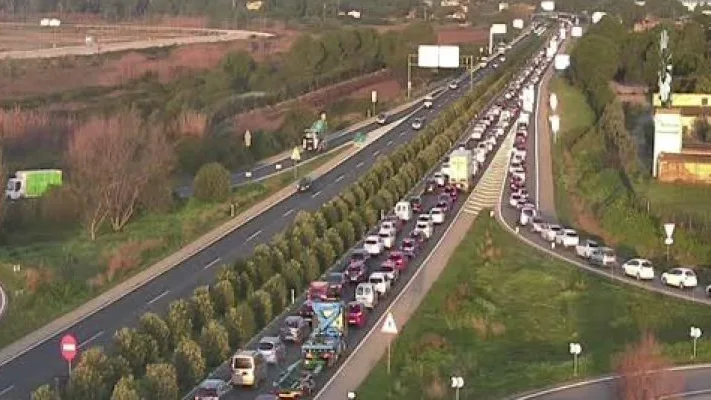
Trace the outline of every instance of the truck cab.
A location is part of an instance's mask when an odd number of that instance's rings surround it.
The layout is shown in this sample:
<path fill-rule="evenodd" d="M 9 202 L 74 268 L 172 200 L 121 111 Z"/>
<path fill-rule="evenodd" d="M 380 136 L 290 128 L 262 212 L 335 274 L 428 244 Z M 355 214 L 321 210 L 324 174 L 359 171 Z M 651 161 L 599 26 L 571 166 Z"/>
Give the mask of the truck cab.
<path fill-rule="evenodd" d="M 423 104 L 426 109 L 431 109 L 433 105 L 434 99 L 434 97 L 430 94 L 429 94 L 425 96 Z"/>

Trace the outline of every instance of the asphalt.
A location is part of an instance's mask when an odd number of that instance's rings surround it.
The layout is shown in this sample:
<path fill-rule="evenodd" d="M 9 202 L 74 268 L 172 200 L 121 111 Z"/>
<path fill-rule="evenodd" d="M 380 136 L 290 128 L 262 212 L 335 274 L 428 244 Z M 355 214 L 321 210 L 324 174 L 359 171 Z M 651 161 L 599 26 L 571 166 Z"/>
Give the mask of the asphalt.
<path fill-rule="evenodd" d="M 250 254 L 258 244 L 267 242 L 291 223 L 299 210 L 313 211 L 354 182 L 380 155 L 388 155 L 398 146 L 412 139 L 416 133 L 410 126 L 411 119 L 424 116 L 427 122 L 431 121 L 445 108 L 465 93 L 469 87 L 469 75 L 463 75 L 458 89 L 445 91 L 436 101 L 432 110 L 420 109 L 405 122 L 323 176 L 314 181 L 311 193 L 296 194 L 277 204 L 212 245 L 169 271 L 96 313 L 19 356 L 0 367 L 0 399 L 27 399 L 30 392 L 39 386 L 67 376 L 68 366 L 59 355 L 59 342 L 62 336 L 69 333 L 77 338 L 80 351 L 89 347 L 110 345 L 113 334 L 118 328 L 135 326 L 141 315 L 147 311 L 164 314 L 170 301 L 189 297 L 195 288 L 213 282 L 219 265 L 231 263 Z M 481 70 L 474 75 L 475 80 L 479 80 L 490 70 Z"/>

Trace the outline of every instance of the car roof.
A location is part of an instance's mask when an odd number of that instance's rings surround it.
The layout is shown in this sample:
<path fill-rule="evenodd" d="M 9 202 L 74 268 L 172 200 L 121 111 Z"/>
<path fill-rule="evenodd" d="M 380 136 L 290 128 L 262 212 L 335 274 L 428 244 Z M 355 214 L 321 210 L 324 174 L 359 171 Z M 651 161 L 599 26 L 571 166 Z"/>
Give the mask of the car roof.
<path fill-rule="evenodd" d="M 216 388 L 221 385 L 224 385 L 226 382 L 220 379 L 216 379 L 212 378 L 213 379 L 207 379 L 201 382 L 199 386 L 199 388 L 205 388 L 209 389 Z"/>
<path fill-rule="evenodd" d="M 275 336 L 264 336 L 266 337 L 262 337 L 260 341 L 262 343 L 278 343 L 280 340 L 280 338 Z"/>
<path fill-rule="evenodd" d="M 304 319 L 300 316 L 296 315 L 290 315 L 285 318 L 285 321 L 289 322 L 290 321 L 301 321 Z"/>

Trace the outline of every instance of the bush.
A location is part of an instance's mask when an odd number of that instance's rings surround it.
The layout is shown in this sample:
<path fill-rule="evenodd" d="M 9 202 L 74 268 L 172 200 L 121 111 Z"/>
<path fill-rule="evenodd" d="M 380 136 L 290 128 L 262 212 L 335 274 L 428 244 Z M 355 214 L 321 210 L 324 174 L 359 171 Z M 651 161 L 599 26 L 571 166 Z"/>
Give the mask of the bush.
<path fill-rule="evenodd" d="M 197 384 L 204 375 L 206 371 L 206 363 L 202 353 L 202 349 L 195 341 L 188 339 L 184 339 L 178 344 L 173 358 L 173 362 L 175 366 L 178 381 L 181 388 L 187 389 Z"/>
<path fill-rule="evenodd" d="M 63 227 L 74 224 L 78 222 L 81 214 L 80 200 L 71 186 L 62 186 L 58 187 L 52 187 L 40 200 L 40 220 Z"/>
<path fill-rule="evenodd" d="M 230 194 L 231 188 L 231 175 L 229 171 L 216 161 L 202 166 L 195 177 L 193 184 L 194 195 L 198 200 L 208 202 L 222 202 L 227 200 Z"/>
<path fill-rule="evenodd" d="M 221 364 L 228 356 L 230 350 L 228 333 L 224 326 L 215 320 L 211 320 L 203 327 L 200 338 L 200 343 L 208 367 L 213 368 Z"/>

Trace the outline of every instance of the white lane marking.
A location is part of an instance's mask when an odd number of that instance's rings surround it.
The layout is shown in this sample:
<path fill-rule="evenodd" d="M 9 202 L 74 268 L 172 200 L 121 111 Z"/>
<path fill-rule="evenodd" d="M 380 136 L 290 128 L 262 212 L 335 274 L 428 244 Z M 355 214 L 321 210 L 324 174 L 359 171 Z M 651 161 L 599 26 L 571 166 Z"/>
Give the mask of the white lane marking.
<path fill-rule="evenodd" d="M 0 396 L 2 396 L 6 394 L 14 389 L 14 385 L 12 385 L 0 391 Z"/>
<path fill-rule="evenodd" d="M 374 152 L 373 155 L 375 157 L 377 157 L 378 154 L 380 154 L 380 150 L 378 150 Z"/>
<path fill-rule="evenodd" d="M 150 305 L 156 302 L 165 296 L 169 293 L 169 290 L 165 290 L 165 291 L 155 297 L 146 303 L 149 305 Z"/>
<path fill-rule="evenodd" d="M 343 174 L 339 176 L 335 181 L 335 182 L 339 182 L 344 179 L 344 175 Z"/>
<path fill-rule="evenodd" d="M 208 269 L 212 267 L 221 261 L 221 258 L 219 257 L 217 257 L 209 263 L 203 267 L 204 270 Z"/>
<path fill-rule="evenodd" d="M 289 215 L 294 212 L 294 209 L 290 209 L 284 213 L 283 216 L 285 217 Z"/>
<path fill-rule="evenodd" d="M 359 167 L 363 166 L 364 162 L 361 162 L 357 164 L 356 167 L 357 168 L 361 168 Z"/>
<path fill-rule="evenodd" d="M 317 191 L 316 193 L 312 194 L 312 196 L 310 197 L 314 198 L 318 196 L 321 192 L 322 191 Z"/>
<path fill-rule="evenodd" d="M 99 337 L 104 334 L 104 331 L 99 331 L 88 339 L 79 344 L 79 348 L 81 348 L 93 341 Z"/>
<path fill-rule="evenodd" d="M 662 400 L 677 399 L 681 397 L 684 398 L 690 396 L 694 397 L 703 394 L 711 393 L 711 389 L 703 389 L 701 390 L 689 391 L 685 392 L 668 395 L 663 396 L 658 398 L 660 399 L 658 400 Z"/>
<path fill-rule="evenodd" d="M 393 144 L 393 141 L 391 140 L 387 142 L 388 147 L 389 146 Z"/>
<path fill-rule="evenodd" d="M 404 132 L 400 132 L 399 136 L 403 136 L 408 132 L 406 131 L 402 131 Z"/>
<path fill-rule="evenodd" d="M 245 241 L 246 242 L 248 242 L 252 240 L 262 233 L 262 230 L 259 230 L 248 237 Z"/>

